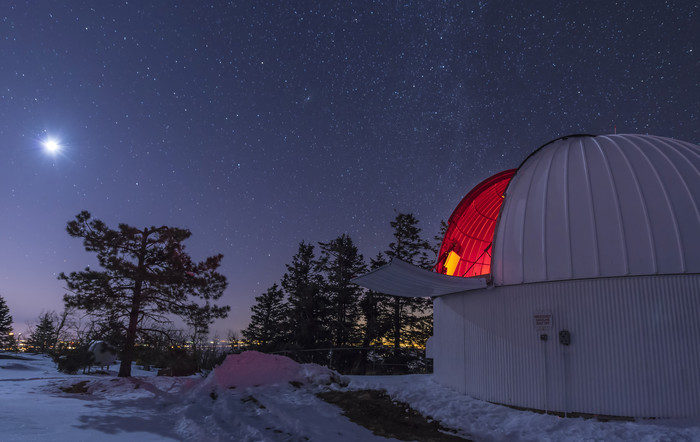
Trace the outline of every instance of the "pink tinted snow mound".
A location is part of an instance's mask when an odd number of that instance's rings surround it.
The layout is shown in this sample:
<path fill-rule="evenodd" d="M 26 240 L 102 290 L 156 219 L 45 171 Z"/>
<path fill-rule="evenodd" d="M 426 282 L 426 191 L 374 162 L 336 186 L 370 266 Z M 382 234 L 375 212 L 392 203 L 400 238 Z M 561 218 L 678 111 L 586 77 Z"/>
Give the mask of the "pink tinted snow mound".
<path fill-rule="evenodd" d="M 229 355 L 220 366 L 214 369 L 212 375 L 214 382 L 217 386 L 225 388 L 236 387 L 249 387 L 287 383 L 294 381 L 303 383 L 307 381 L 328 383 L 336 380 L 338 374 L 329 369 L 311 364 L 300 364 L 285 356 L 265 354 L 255 351 L 247 351 L 240 354 Z"/>

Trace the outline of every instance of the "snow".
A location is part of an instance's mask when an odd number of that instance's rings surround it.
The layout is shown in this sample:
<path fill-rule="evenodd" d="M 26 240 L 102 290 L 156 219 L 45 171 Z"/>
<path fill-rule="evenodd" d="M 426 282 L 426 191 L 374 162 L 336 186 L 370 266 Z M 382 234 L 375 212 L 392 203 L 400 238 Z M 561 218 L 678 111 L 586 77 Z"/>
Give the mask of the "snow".
<path fill-rule="evenodd" d="M 246 387 L 274 385 L 285 383 L 296 382 L 318 384 L 326 384 L 342 382 L 341 377 L 335 372 L 327 368 L 314 364 L 300 364 L 287 357 L 276 355 L 270 355 L 254 351 L 248 351 L 238 355 L 228 355 L 224 362 L 218 367 L 214 369 L 212 374 L 204 383 L 205 385 L 214 384 L 219 388 Z"/>
<path fill-rule="evenodd" d="M 40 355 L 19 355 L 23 360 L 0 358 L 0 440 L 38 441 L 43 440 L 67 441 L 86 440 L 116 441 L 123 440 L 156 441 L 184 440 L 239 441 L 327 441 L 331 440 L 354 441 L 386 440 L 351 422 L 341 414 L 340 409 L 317 398 L 314 393 L 328 389 L 385 389 L 393 399 L 408 403 L 416 410 L 478 441 L 632 440 L 643 441 L 674 440 L 700 440 L 700 418 L 681 420 L 639 420 L 635 422 L 600 422 L 591 419 L 565 418 L 515 410 L 470 398 L 436 384 L 430 375 L 386 376 L 341 376 L 326 368 L 311 364 L 299 364 L 285 357 L 246 351 L 240 355 L 231 355 L 207 377 L 196 376 L 187 378 L 156 377 L 154 372 L 133 367 L 131 378 L 116 378 L 116 366 L 106 375 L 67 375 L 57 372 L 52 360 Z M 85 380 L 86 393 L 67 393 L 60 390 Z"/>
<path fill-rule="evenodd" d="M 617 421 L 601 422 L 593 419 L 573 418 L 565 418 L 526 411 L 521 411 L 471 398 L 446 388 L 433 381 L 430 375 L 406 375 L 408 376 L 351 377 L 350 388 L 384 388 L 394 400 L 408 403 L 416 410 L 441 422 L 444 426 L 458 430 L 470 435 L 472 439 L 482 441 L 552 441 L 575 440 L 636 441 L 682 440 L 693 441 L 700 441 L 700 418 L 683 420 L 640 420 L 636 422 Z"/>

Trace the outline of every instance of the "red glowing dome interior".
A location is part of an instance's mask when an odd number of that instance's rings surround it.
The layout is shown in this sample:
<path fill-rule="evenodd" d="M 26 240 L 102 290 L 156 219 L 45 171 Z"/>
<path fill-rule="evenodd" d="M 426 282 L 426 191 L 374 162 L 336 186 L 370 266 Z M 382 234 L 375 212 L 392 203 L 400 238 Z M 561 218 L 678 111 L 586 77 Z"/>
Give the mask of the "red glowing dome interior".
<path fill-rule="evenodd" d="M 485 275 L 490 274 L 491 256 L 491 249 L 495 228 L 496 221 L 504 198 L 504 194 L 508 184 L 515 173 L 516 168 L 498 173 L 480 183 L 465 196 L 454 211 L 448 222 L 448 228 L 440 250 L 439 258 L 434 270 L 440 273 L 457 276 L 467 277 Z"/>

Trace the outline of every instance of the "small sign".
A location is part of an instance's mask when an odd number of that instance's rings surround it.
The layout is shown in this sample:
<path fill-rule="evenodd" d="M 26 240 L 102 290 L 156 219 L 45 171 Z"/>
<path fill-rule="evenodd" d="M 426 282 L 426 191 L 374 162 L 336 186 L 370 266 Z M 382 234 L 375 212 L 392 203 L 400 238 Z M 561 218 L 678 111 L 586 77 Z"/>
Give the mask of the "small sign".
<path fill-rule="evenodd" d="M 536 312 L 533 316 L 536 330 L 540 331 L 551 330 L 552 326 L 552 313 L 547 311 Z"/>

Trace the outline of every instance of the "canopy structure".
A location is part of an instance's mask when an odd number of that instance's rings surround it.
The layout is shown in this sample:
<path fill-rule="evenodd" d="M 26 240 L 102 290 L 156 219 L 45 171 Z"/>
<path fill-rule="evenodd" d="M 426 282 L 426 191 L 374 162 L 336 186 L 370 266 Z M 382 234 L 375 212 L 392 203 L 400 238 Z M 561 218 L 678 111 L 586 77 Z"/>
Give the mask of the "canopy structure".
<path fill-rule="evenodd" d="M 465 278 L 450 276 L 425 270 L 398 259 L 393 259 L 390 263 L 364 275 L 352 279 L 353 283 L 378 292 L 391 295 L 407 297 L 433 297 L 482 288 L 487 286 L 485 277 Z"/>
<path fill-rule="evenodd" d="M 496 174 L 483 181 L 475 187 L 463 198 L 450 217 L 448 223 L 448 227 L 440 250 L 439 257 L 435 270 L 439 273 L 456 276 L 465 277 L 488 275 L 491 269 L 491 250 L 497 218 L 504 200 L 504 195 L 507 187 L 517 169 L 511 169 Z"/>

